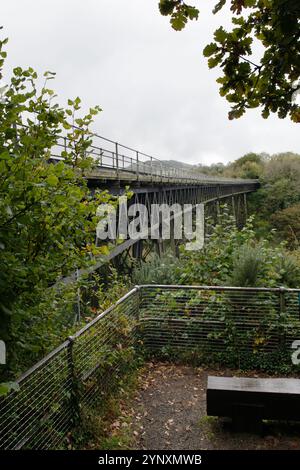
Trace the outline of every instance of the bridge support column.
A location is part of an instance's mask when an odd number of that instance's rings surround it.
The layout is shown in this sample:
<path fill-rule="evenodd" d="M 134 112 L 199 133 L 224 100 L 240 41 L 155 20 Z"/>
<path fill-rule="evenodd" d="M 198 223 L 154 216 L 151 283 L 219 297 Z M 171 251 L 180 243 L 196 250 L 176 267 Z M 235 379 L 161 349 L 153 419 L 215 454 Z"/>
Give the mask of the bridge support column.
<path fill-rule="evenodd" d="M 232 196 L 232 210 L 235 221 L 237 222 L 236 206 L 235 196 Z"/>
<path fill-rule="evenodd" d="M 220 215 L 220 202 L 218 199 L 216 202 L 217 215 L 217 219 L 219 219 Z"/>
<path fill-rule="evenodd" d="M 236 208 L 236 219 L 237 225 L 240 229 L 245 225 L 247 218 L 247 206 L 246 195 L 244 194 L 240 194 L 236 196 L 237 207 Z"/>
<path fill-rule="evenodd" d="M 171 249 L 176 257 L 179 258 L 179 248 L 178 244 L 179 240 L 175 239 L 175 224 L 174 219 L 171 219 L 170 224 L 170 245 Z"/>
<path fill-rule="evenodd" d="M 247 193 L 245 193 L 243 194 L 244 206 L 245 222 L 247 221 L 248 217 L 248 213 L 247 198 Z"/>
<path fill-rule="evenodd" d="M 160 238 L 156 240 L 156 244 L 157 252 L 160 258 L 163 255 L 164 251 L 164 244 L 162 239 Z"/>
<path fill-rule="evenodd" d="M 243 199 L 243 195 L 239 195 L 238 198 L 239 202 L 238 213 L 238 227 L 241 229 L 244 225 L 245 221 L 244 216 L 244 208 Z"/>

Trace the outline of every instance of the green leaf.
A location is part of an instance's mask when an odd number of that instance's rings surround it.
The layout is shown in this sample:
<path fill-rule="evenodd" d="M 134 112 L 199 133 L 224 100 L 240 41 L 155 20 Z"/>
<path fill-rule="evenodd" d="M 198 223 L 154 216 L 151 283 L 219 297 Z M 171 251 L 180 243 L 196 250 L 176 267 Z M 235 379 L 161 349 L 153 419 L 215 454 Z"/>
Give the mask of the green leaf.
<path fill-rule="evenodd" d="M 176 5 L 175 4 L 173 0 L 160 0 L 159 5 L 159 9 L 160 13 L 164 16 L 168 16 L 168 15 L 172 14 L 173 11 Z"/>
<path fill-rule="evenodd" d="M 213 10 L 213 14 L 215 14 L 222 9 L 225 4 L 226 4 L 226 0 L 220 0 L 215 6 Z"/>
<path fill-rule="evenodd" d="M 10 155 L 8 151 L 6 150 L 0 154 L 0 160 L 8 160 L 10 159 Z"/>
<path fill-rule="evenodd" d="M 217 47 L 216 43 L 210 43 L 205 47 L 203 51 L 203 55 L 206 57 L 210 57 L 213 54 L 218 50 L 218 45 Z"/>
<path fill-rule="evenodd" d="M 8 394 L 8 393 L 10 389 L 8 385 L 8 384 L 3 383 L 1 384 L 0 385 L 0 396 L 4 396 L 4 395 Z"/>
<path fill-rule="evenodd" d="M 214 56 L 216 57 L 212 57 L 208 59 L 208 64 L 209 68 L 213 68 L 217 66 L 220 62 L 221 60 L 219 56 Z"/>
<path fill-rule="evenodd" d="M 59 180 L 56 175 L 52 174 L 47 177 L 46 182 L 47 182 L 49 186 L 54 187 L 58 185 Z"/>
<path fill-rule="evenodd" d="M 224 43 L 226 41 L 227 37 L 227 33 L 222 26 L 216 30 L 214 34 L 214 37 L 217 42 Z"/>
<path fill-rule="evenodd" d="M 186 8 L 186 12 L 189 19 L 191 20 L 195 19 L 197 20 L 199 16 L 199 10 L 196 8 L 191 6 L 187 6 Z"/>
<path fill-rule="evenodd" d="M 185 26 L 187 22 L 187 18 L 182 14 L 176 14 L 176 16 L 173 16 L 170 21 L 172 26 L 174 30 L 179 31 L 181 31 Z"/>
<path fill-rule="evenodd" d="M 0 386 L 0 396 L 4 396 L 8 394 L 11 391 L 19 391 L 20 387 L 18 386 L 20 385 L 15 382 L 9 382 L 5 383 L 1 383 Z"/>
<path fill-rule="evenodd" d="M 105 245 L 101 247 L 98 249 L 103 255 L 108 255 L 109 253 L 109 248 Z"/>

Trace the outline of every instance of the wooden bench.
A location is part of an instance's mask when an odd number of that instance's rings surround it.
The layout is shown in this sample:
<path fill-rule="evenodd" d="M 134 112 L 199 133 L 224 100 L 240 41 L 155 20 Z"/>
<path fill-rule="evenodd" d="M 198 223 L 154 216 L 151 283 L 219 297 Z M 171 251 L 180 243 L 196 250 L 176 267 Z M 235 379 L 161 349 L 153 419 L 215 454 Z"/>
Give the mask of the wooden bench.
<path fill-rule="evenodd" d="M 262 432 L 262 421 L 265 419 L 295 421 L 300 421 L 300 380 L 291 378 L 284 379 L 280 378 L 253 378 L 231 377 L 223 377 L 209 376 L 207 386 L 207 415 L 232 418 L 233 429 L 237 431 L 258 432 Z"/>

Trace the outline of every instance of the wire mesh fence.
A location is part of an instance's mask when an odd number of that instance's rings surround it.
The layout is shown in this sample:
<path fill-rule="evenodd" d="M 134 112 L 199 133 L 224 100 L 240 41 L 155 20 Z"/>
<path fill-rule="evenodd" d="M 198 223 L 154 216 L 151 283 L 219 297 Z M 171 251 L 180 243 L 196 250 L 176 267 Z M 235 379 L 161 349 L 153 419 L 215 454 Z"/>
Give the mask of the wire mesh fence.
<path fill-rule="evenodd" d="M 219 287 L 175 286 L 155 286 L 150 285 L 142 287 L 142 291 L 140 303 L 140 321 L 144 343 L 147 348 L 153 350 L 170 348 L 174 349 L 197 349 L 206 352 L 226 352 L 226 348 L 234 349 L 237 355 L 251 351 L 273 352 L 277 351 L 279 347 L 290 348 L 293 340 L 300 337 L 300 290 L 294 289 L 278 289 Z"/>
<path fill-rule="evenodd" d="M 63 447 L 65 436 L 78 422 L 83 406 L 92 407 L 98 402 L 103 403 L 129 371 L 137 356 L 141 343 L 147 352 L 162 351 L 169 348 L 183 351 L 198 350 L 207 354 L 219 353 L 240 355 L 251 352 L 271 354 L 277 351 L 285 352 L 290 355 L 292 342 L 300 337 L 300 289 L 269 289 L 184 286 L 166 286 L 149 285 L 136 287 L 24 374 L 18 381 L 19 389 L 0 399 L 0 449 L 50 449 Z"/>
<path fill-rule="evenodd" d="M 138 300 L 138 291 L 136 287 L 116 303 L 81 330 L 71 337 L 17 380 L 19 387 L 19 391 L 12 392 L 0 400 L 0 449 L 18 449 L 22 448 L 37 449 L 48 449 L 59 448 L 62 444 L 66 433 L 76 424 L 81 407 L 104 399 L 110 389 L 123 372 L 124 361 L 134 361 Z"/>

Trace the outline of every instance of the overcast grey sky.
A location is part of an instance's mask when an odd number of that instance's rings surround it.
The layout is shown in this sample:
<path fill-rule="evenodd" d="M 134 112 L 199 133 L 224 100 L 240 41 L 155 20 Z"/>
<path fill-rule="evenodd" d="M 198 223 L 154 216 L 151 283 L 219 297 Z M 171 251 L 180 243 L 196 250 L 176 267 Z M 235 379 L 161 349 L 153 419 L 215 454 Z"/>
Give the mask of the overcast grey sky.
<path fill-rule="evenodd" d="M 216 1 L 196 0 L 189 2 L 200 6 L 200 20 L 188 25 L 183 32 L 172 31 L 168 19 L 159 14 L 156 0 L 10 0 L 1 4 L 1 23 L 4 27 L 4 33 L 9 39 L 6 72 L 8 76 L 13 66 L 31 66 L 41 73 L 46 70 L 56 71 L 58 77 L 52 84 L 59 96 L 60 104 L 65 104 L 67 98 L 80 96 L 85 106 L 99 104 L 103 109 L 93 128 L 100 134 L 161 158 L 171 158 L 192 163 L 228 162 L 250 151 L 274 153 L 284 151 L 300 152 L 299 135 L 299 124 L 293 124 L 289 119 L 281 120 L 274 116 L 266 120 L 262 119 L 258 110 L 252 110 L 239 120 L 229 121 L 227 117 L 228 104 L 219 94 L 215 78 L 219 75 L 217 71 L 208 70 L 206 60 L 202 56 L 203 47 L 211 40 L 213 32 L 219 25 L 227 25 L 230 16 L 226 12 L 213 16 L 211 10 Z"/>

